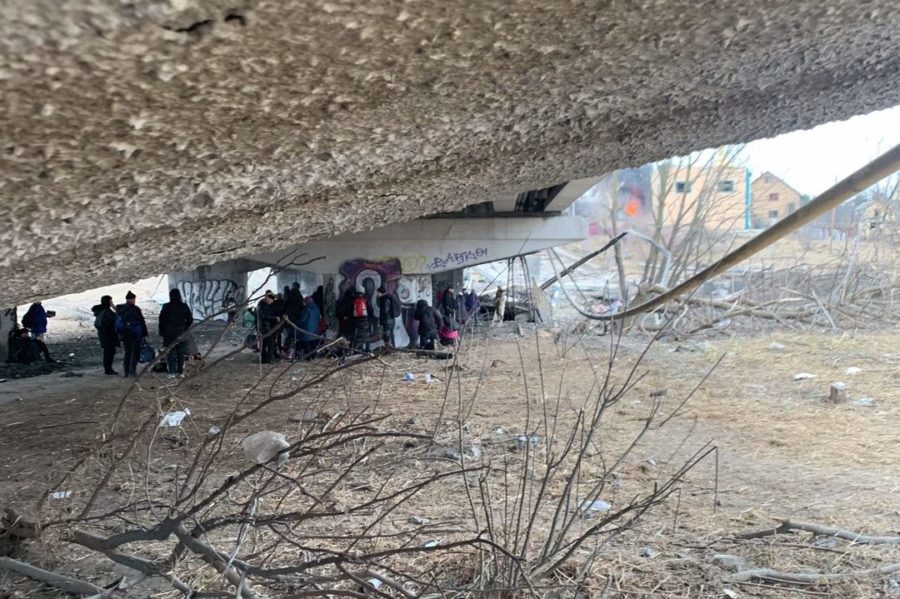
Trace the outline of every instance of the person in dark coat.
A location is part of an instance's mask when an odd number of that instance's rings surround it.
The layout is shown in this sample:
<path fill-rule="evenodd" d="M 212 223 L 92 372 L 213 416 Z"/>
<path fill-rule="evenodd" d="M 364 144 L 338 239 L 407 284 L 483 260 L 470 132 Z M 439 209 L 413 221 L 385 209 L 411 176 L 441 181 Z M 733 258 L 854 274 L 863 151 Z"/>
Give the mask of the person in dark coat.
<path fill-rule="evenodd" d="M 260 357 L 261 363 L 266 364 L 272 363 L 276 356 L 276 338 L 279 334 L 277 329 L 281 315 L 278 307 L 275 302 L 276 298 L 275 294 L 271 291 L 267 290 L 264 296 L 257 305 L 256 316 L 257 329 L 259 337 L 261 341 L 260 352 Z"/>
<path fill-rule="evenodd" d="M 122 342 L 124 351 L 123 362 L 124 377 L 136 376 L 136 369 L 143 340 L 148 336 L 148 329 L 141 310 L 136 304 L 136 296 L 129 290 L 126 295 L 126 303 L 116 306 L 116 330 Z"/>
<path fill-rule="evenodd" d="M 279 320 L 285 313 L 285 300 L 284 293 L 277 293 L 273 302 L 273 309 Z M 283 341 L 283 329 L 275 335 L 275 356 L 279 358 L 284 348 Z"/>
<path fill-rule="evenodd" d="M 7 362 L 29 364 L 38 360 L 42 354 L 48 364 L 57 364 L 58 362 L 51 357 L 47 345 L 42 341 L 36 338 L 30 337 L 30 331 L 26 328 L 15 328 L 10 331 L 8 339 L 8 357 Z"/>
<path fill-rule="evenodd" d="M 24 327 L 29 329 L 32 337 L 43 342 L 43 340 L 48 328 L 48 314 L 40 301 L 32 304 L 22 319 L 22 323 Z"/>
<path fill-rule="evenodd" d="M 480 302 L 478 297 L 473 288 L 464 294 L 465 307 L 466 311 L 466 319 L 472 318 L 473 325 L 477 326 L 477 322 L 478 312 L 480 308 Z"/>
<path fill-rule="evenodd" d="M 95 317 L 94 325 L 97 332 L 100 344 L 103 350 L 103 362 L 104 374 L 109 375 L 115 375 L 119 374 L 113 368 L 113 364 L 116 351 L 120 344 L 119 338 L 115 329 L 116 314 L 112 305 L 113 298 L 107 294 L 101 297 L 100 304 L 93 306 L 92 311 Z"/>
<path fill-rule="evenodd" d="M 299 325 L 304 307 L 304 303 L 299 283 L 295 281 L 290 288 L 286 288 L 285 294 L 284 311 L 284 315 L 296 326 L 285 325 L 286 331 L 286 336 L 285 347 L 292 358 L 298 346 L 297 331 L 295 327 Z"/>
<path fill-rule="evenodd" d="M 395 314 L 400 314 L 400 308 L 399 301 L 393 293 L 389 293 L 383 285 L 377 289 L 377 301 L 379 312 L 378 318 L 381 329 L 382 339 L 385 345 L 392 348 L 395 347 L 394 331 L 395 323 Z"/>
<path fill-rule="evenodd" d="M 417 302 L 414 314 L 414 318 L 418 323 L 419 346 L 421 349 L 434 350 L 439 329 L 443 324 L 443 320 L 438 312 L 428 305 L 426 300 L 422 299 Z"/>
<path fill-rule="evenodd" d="M 325 305 L 324 290 L 324 286 L 319 285 L 316 289 L 312 296 L 314 302 L 318 308 L 321 315 L 325 315 Z"/>
<path fill-rule="evenodd" d="M 455 320 L 457 312 L 457 301 L 454 287 L 451 285 L 446 288 L 441 299 L 441 303 L 442 315 L 449 320 Z"/>
<path fill-rule="evenodd" d="M 159 333 L 163 340 L 164 345 L 168 348 L 167 358 L 167 370 L 170 378 L 184 378 L 184 362 L 188 344 L 184 336 L 193 323 L 192 313 L 188 305 L 184 303 L 180 291 L 176 288 L 172 288 L 169 293 L 170 301 L 163 306 L 159 315 Z"/>

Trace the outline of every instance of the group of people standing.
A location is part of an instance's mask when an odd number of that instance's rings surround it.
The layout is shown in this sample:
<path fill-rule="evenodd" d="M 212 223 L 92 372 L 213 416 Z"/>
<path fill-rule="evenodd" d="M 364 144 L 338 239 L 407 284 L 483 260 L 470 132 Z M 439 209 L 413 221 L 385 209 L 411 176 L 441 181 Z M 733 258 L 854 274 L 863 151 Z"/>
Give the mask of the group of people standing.
<path fill-rule="evenodd" d="M 270 363 L 283 357 L 292 360 L 302 358 L 310 359 L 318 348 L 320 339 L 326 328 L 324 317 L 324 289 L 320 285 L 311 296 L 303 297 L 298 281 L 287 287 L 279 295 L 268 289 L 257 305 L 254 313 L 261 363 Z M 229 321 L 233 320 L 229 306 L 235 306 L 233 298 L 226 298 L 224 307 L 229 310 Z"/>
<path fill-rule="evenodd" d="M 121 346 L 124 352 L 122 366 L 125 377 L 136 376 L 137 365 L 149 333 L 145 318 L 140 308 L 136 304 L 136 295 L 130 291 L 125 295 L 125 303 L 113 306 L 113 297 L 106 295 L 102 296 L 100 303 L 92 308 L 95 319 L 94 324 L 103 352 L 103 366 L 105 375 L 118 375 L 113 366 L 117 349 Z M 169 293 L 169 302 L 163 305 L 158 321 L 159 333 L 168 351 L 166 356 L 168 377 L 173 378 L 184 376 L 184 365 L 187 352 L 187 340 L 183 337 L 193 323 L 193 315 L 188 305 L 184 302 L 179 289 L 171 289 Z"/>

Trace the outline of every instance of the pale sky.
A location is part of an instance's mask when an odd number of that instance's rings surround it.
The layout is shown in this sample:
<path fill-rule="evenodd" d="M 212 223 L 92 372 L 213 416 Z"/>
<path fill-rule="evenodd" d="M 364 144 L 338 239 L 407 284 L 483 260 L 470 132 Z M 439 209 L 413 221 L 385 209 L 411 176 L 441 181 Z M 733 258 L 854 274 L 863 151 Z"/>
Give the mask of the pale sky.
<path fill-rule="evenodd" d="M 900 142 L 900 105 L 889 109 L 855 117 L 848 120 L 824 124 L 809 130 L 797 131 L 772 138 L 755 141 L 746 145 L 745 155 L 753 179 L 764 171 L 769 171 L 783 179 L 801 193 L 814 196 L 863 166 L 872 159 Z"/>

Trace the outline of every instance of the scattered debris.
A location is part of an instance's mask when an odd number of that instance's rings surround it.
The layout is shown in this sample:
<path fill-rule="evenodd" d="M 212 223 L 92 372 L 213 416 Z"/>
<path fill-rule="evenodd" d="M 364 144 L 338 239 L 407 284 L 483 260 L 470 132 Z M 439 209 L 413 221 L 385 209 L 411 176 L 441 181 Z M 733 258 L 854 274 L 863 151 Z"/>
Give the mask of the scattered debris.
<path fill-rule="evenodd" d="M 76 354 L 73 352 L 71 353 L 69 353 L 68 356 L 70 358 L 74 358 Z"/>
<path fill-rule="evenodd" d="M 816 376 L 817 375 L 813 374 L 805 372 L 794 374 L 793 379 L 795 381 L 811 379 L 815 378 Z"/>
<path fill-rule="evenodd" d="M 640 549 L 639 553 L 640 557 L 649 558 L 654 558 L 659 553 L 649 546 L 645 546 Z"/>
<path fill-rule="evenodd" d="M 588 517 L 595 514 L 608 512 L 611 508 L 611 504 L 603 500 L 598 500 L 592 501 L 586 500 L 581 503 L 580 510 L 583 516 Z"/>
<path fill-rule="evenodd" d="M 777 342 L 771 342 L 767 347 L 768 350 L 775 351 L 782 351 L 785 349 L 785 345 L 782 344 Z"/>
<path fill-rule="evenodd" d="M 429 373 L 424 374 L 424 382 L 428 384 L 430 384 L 435 381 L 438 380 Z"/>
<path fill-rule="evenodd" d="M 712 349 L 712 345 L 707 341 L 688 340 L 679 344 L 673 351 L 678 352 L 704 352 Z"/>
<path fill-rule="evenodd" d="M 411 372 L 407 372 L 409 373 L 406 373 L 403 379 L 405 381 L 413 381 L 415 380 L 415 376 Z"/>
<path fill-rule="evenodd" d="M 185 418 L 190 415 L 190 411 L 188 407 L 183 410 L 169 412 L 164 415 L 159 425 L 160 428 L 168 428 L 179 427 Z"/>
<path fill-rule="evenodd" d="M 724 588 L 723 590 L 722 588 L 722 595 L 728 599 L 738 599 L 739 596 L 737 592 L 733 590 L 728 588 Z"/>
<path fill-rule="evenodd" d="M 502 360 L 498 359 L 494 359 L 491 364 L 490 368 L 496 368 L 506 364 L 506 362 Z"/>
<path fill-rule="evenodd" d="M 422 545 L 422 548 L 432 548 L 436 547 L 440 545 L 440 539 L 432 539 Z"/>
<path fill-rule="evenodd" d="M 830 536 L 819 536 L 814 539 L 811 545 L 817 547 L 829 549 L 833 549 L 837 547 L 838 543 L 834 537 Z"/>
<path fill-rule="evenodd" d="M 408 518 L 407 522 L 412 525 L 423 526 L 428 524 L 429 520 L 425 518 L 418 516 L 412 516 Z"/>
<path fill-rule="evenodd" d="M 847 394 L 846 385 L 842 382 L 835 382 L 830 385 L 829 401 L 833 403 L 844 403 L 847 399 Z"/>
<path fill-rule="evenodd" d="M 63 491 L 58 491 L 52 492 L 48 495 L 52 499 L 58 499 L 56 500 L 68 499 L 72 495 L 72 491 L 68 490 Z"/>
<path fill-rule="evenodd" d="M 247 460 L 256 464 L 264 464 L 277 457 L 277 465 L 280 466 L 286 462 L 289 458 L 289 452 L 279 453 L 291 446 L 284 434 L 271 431 L 262 431 L 253 434 L 245 438 L 241 443 L 244 454 Z"/>
<path fill-rule="evenodd" d="M 322 421 L 326 421 L 330 418 L 329 414 L 312 409 L 306 409 L 301 414 L 289 416 L 289 421 L 293 423 L 297 423 L 314 424 Z"/>
<path fill-rule="evenodd" d="M 713 564 L 723 569 L 733 572 L 737 572 L 748 567 L 746 560 L 738 556 L 727 554 L 716 554 L 712 559 Z"/>
<path fill-rule="evenodd" d="M 859 373 L 863 370 L 860 368 L 853 366 L 849 367 L 845 369 L 845 374 L 850 375 L 854 375 Z"/>
<path fill-rule="evenodd" d="M 873 399 L 868 397 L 862 397 L 849 403 L 854 406 L 863 407 L 874 407 L 875 403 Z"/>
<path fill-rule="evenodd" d="M 667 389 L 656 389 L 658 390 L 651 391 L 649 395 L 651 397 L 663 397 L 667 395 Z"/>
<path fill-rule="evenodd" d="M 220 427 L 213 425 L 214 426 L 210 426 L 208 430 L 208 434 L 212 436 L 218 435 L 221 431 Z"/>

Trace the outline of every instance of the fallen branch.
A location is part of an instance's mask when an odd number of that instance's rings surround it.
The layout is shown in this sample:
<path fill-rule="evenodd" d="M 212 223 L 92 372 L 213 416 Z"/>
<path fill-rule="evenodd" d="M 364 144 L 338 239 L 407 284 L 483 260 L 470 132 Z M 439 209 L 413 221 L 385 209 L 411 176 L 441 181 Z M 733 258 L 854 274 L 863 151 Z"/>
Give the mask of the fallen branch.
<path fill-rule="evenodd" d="M 95 595 L 104 593 L 104 589 L 91 583 L 53 572 L 39 568 L 17 560 L 6 557 L 0 557 L 0 569 L 8 570 L 54 587 L 66 593 L 82 595 Z"/>
<path fill-rule="evenodd" d="M 814 523 L 800 522 L 795 522 L 785 518 L 774 518 L 781 525 L 777 528 L 782 531 L 797 530 L 813 533 L 822 536 L 829 536 L 844 539 L 857 544 L 878 545 L 890 544 L 893 545 L 900 545 L 900 536 L 869 536 L 858 532 L 829 527 Z"/>
<path fill-rule="evenodd" d="M 814 585 L 845 581 L 856 580 L 873 576 L 887 576 L 900 571 L 900 562 L 882 567 L 844 573 L 805 573 L 783 572 L 767 568 L 751 569 L 738 572 L 726 578 L 725 581 L 733 583 L 746 582 L 753 580 L 762 580 L 770 582 L 804 585 Z"/>

